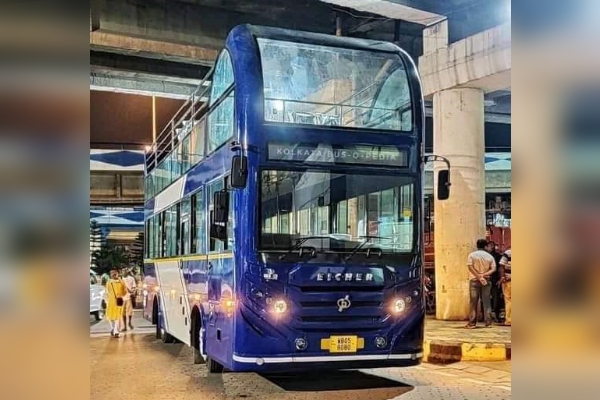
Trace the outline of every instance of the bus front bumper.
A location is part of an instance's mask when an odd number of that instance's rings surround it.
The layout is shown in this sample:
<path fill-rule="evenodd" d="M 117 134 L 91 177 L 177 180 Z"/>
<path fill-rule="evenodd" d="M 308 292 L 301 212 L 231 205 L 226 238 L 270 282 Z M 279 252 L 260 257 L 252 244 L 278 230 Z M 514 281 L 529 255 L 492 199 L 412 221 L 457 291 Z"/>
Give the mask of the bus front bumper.
<path fill-rule="evenodd" d="M 267 371 L 272 370 L 283 371 L 287 370 L 330 369 L 357 369 L 402 366 L 412 366 L 420 364 L 423 356 L 423 351 L 415 353 L 397 354 L 378 354 L 344 355 L 302 356 L 298 355 L 288 356 L 270 356 L 261 357 L 233 355 L 234 371 Z"/>

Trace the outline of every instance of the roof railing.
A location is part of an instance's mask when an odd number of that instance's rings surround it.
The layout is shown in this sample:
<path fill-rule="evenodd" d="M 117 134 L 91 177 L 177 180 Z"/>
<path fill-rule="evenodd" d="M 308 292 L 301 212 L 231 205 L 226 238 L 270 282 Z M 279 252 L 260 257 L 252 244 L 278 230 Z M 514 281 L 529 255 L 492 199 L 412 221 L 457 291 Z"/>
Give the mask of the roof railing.
<path fill-rule="evenodd" d="M 212 84 L 211 80 L 214 70 L 214 65 L 191 95 L 177 111 L 171 119 L 157 136 L 155 141 L 152 145 L 149 150 L 144 153 L 145 157 L 145 173 L 149 174 L 161 161 L 167 157 L 170 153 L 185 137 L 206 112 L 208 108 L 209 95 Z"/>

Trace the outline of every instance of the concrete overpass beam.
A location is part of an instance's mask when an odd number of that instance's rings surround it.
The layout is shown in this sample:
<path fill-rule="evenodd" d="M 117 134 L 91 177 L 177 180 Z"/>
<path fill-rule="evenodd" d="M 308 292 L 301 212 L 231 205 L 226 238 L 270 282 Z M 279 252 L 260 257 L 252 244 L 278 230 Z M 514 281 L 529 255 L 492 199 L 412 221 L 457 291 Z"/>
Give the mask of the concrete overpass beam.
<path fill-rule="evenodd" d="M 347 8 L 351 8 L 360 11 L 384 16 L 395 19 L 413 22 L 419 24 L 428 25 L 446 18 L 444 16 L 407 5 L 403 4 L 397 0 L 321 0 L 322 2 Z"/>
<path fill-rule="evenodd" d="M 429 51 L 419 58 L 419 69 L 423 85 L 424 96 L 429 98 L 436 92 L 457 87 L 479 88 L 487 92 L 505 89 L 510 87 L 511 53 L 511 35 L 510 24 L 502 25 L 466 38 L 446 46 L 442 46 L 444 31 L 447 35 L 447 21 L 442 21 L 439 28 L 432 27 L 425 29 L 424 38 L 424 43 L 428 43 L 426 47 Z"/>
<path fill-rule="evenodd" d="M 101 50 L 124 54 L 136 55 L 151 58 L 155 58 L 204 65 L 212 65 L 218 54 L 217 50 L 201 47 L 194 45 L 168 42 L 145 38 L 105 31 L 95 31 L 90 33 L 90 48 L 93 50 Z"/>
<path fill-rule="evenodd" d="M 197 86 L 183 83 L 160 81 L 153 81 L 146 79 L 140 79 L 132 77 L 96 74 L 92 73 L 90 76 L 90 89 L 100 91 L 108 91 L 120 93 L 134 94 L 186 100 L 196 90 Z"/>
<path fill-rule="evenodd" d="M 449 41 L 448 22 L 447 20 L 444 20 L 425 28 L 423 31 L 423 51 L 424 55 L 428 55 L 444 49 L 448 46 Z"/>

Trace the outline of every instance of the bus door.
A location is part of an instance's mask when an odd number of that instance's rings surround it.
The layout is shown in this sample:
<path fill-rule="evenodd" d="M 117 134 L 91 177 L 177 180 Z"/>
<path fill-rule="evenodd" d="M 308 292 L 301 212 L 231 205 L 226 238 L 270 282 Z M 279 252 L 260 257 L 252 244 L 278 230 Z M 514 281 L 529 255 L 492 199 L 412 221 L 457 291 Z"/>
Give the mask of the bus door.
<path fill-rule="evenodd" d="M 164 254 L 171 259 L 156 262 L 156 271 L 159 282 L 161 295 L 161 303 L 163 314 L 163 321 L 167 330 L 172 336 L 189 345 L 190 341 L 189 328 L 190 330 L 189 309 L 189 305 L 187 291 L 187 287 L 184 280 L 183 271 L 183 262 L 176 258 L 180 252 L 179 242 L 180 236 L 179 228 L 177 222 L 180 218 L 181 212 L 181 205 L 177 204 L 170 207 L 162 213 L 164 224 L 165 239 Z"/>
<path fill-rule="evenodd" d="M 182 261 L 173 260 L 173 261 L 157 262 L 157 274 L 159 279 L 161 291 L 161 298 L 163 310 L 163 318 L 168 332 L 177 339 L 189 345 L 190 344 L 189 335 L 190 324 L 189 317 L 189 303 L 186 294 L 186 289 L 181 272 L 183 265 Z"/>
<path fill-rule="evenodd" d="M 224 241 L 213 237 L 209 239 L 208 270 L 208 304 L 207 327 L 207 340 L 216 345 L 212 345 L 209 351 L 213 355 L 222 360 L 230 358 L 232 349 L 234 297 L 233 287 L 234 281 L 233 236 L 234 213 L 233 204 L 233 194 L 230 192 L 229 203 L 229 216 L 227 226 L 227 237 Z M 227 177 L 214 182 L 209 185 L 208 212 L 209 220 L 213 220 L 214 204 L 214 194 L 227 187 Z"/>

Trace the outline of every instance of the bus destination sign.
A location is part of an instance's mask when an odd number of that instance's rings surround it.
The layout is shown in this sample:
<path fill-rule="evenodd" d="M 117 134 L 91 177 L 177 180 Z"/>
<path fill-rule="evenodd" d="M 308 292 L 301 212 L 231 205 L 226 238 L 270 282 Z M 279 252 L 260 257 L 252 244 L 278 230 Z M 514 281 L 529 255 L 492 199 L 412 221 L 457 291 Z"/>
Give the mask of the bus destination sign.
<path fill-rule="evenodd" d="M 408 157 L 407 150 L 389 146 L 347 145 L 342 146 L 322 145 L 309 145 L 281 144 L 269 143 L 268 152 L 269 160 L 314 163 L 351 164 L 363 164 L 383 166 L 408 167 Z"/>

